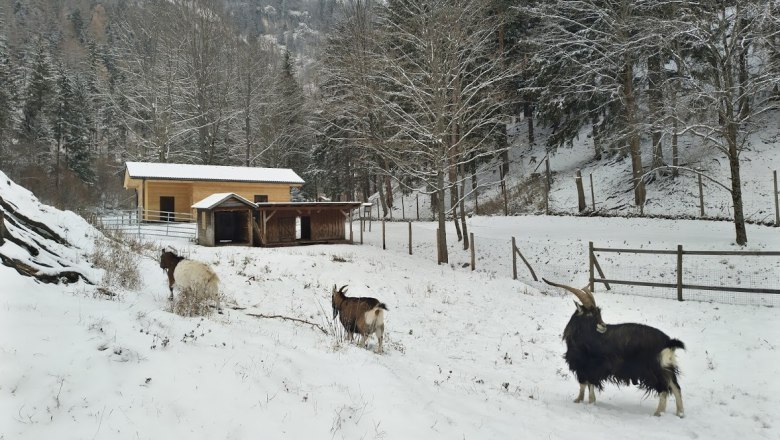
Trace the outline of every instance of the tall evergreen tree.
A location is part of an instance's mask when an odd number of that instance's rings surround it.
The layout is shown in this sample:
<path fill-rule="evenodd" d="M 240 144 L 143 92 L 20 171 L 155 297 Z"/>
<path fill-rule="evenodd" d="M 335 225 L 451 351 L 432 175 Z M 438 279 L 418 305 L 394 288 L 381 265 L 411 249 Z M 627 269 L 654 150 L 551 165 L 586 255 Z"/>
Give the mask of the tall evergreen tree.
<path fill-rule="evenodd" d="M 24 94 L 24 102 L 22 113 L 20 136 L 25 143 L 29 153 L 28 158 L 34 164 L 49 164 L 50 152 L 51 130 L 49 116 L 53 94 L 52 68 L 47 44 L 41 37 L 34 41 L 32 63 L 29 67 L 29 79 Z"/>

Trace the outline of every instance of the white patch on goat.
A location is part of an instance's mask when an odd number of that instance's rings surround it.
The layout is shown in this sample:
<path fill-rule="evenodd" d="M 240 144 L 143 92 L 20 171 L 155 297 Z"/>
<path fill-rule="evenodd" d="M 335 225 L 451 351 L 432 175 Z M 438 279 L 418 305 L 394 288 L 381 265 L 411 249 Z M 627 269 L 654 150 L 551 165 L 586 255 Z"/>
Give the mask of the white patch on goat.
<path fill-rule="evenodd" d="M 665 368 L 670 367 L 677 367 L 677 362 L 675 353 L 674 349 L 666 348 L 661 351 L 660 356 L 660 360 L 661 366 Z"/>
<path fill-rule="evenodd" d="M 373 330 L 377 326 L 383 323 L 383 314 L 384 316 L 383 310 L 377 307 L 375 307 L 364 313 L 364 315 L 366 324 L 368 329 Z"/>
<path fill-rule="evenodd" d="M 190 288 L 198 290 L 202 289 L 206 297 L 215 299 L 218 310 L 220 306 L 219 278 L 210 266 L 198 261 L 190 260 L 185 259 L 178 263 L 174 271 L 174 276 L 175 284 L 181 290 Z"/>
<path fill-rule="evenodd" d="M 380 352 L 384 351 L 382 347 L 383 343 L 384 323 L 384 310 L 378 307 L 375 307 L 365 312 L 364 317 L 366 328 L 366 333 L 360 340 L 359 345 L 367 346 L 367 338 L 373 333 L 377 334 L 378 343 L 376 351 Z"/>

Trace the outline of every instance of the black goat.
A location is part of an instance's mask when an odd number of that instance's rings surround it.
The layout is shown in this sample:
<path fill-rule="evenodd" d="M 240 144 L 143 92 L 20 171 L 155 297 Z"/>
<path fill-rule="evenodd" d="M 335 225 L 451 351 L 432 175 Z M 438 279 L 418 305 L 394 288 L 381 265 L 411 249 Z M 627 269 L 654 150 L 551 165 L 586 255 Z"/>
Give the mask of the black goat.
<path fill-rule="evenodd" d="M 579 289 L 543 280 L 548 284 L 566 289 L 576 295 L 582 304 L 575 303 L 577 309 L 566 326 L 563 335 L 567 348 L 565 359 L 570 369 L 575 375 L 580 385 L 580 390 L 575 402 L 583 402 L 586 384 L 589 391 L 589 403 L 595 403 L 594 386 L 603 391 L 604 382 L 611 382 L 620 385 L 637 385 L 649 393 L 659 393 L 659 403 L 654 415 L 659 417 L 666 409 L 668 393 L 672 391 L 676 404 L 676 416 L 684 417 L 682 398 L 679 384 L 677 380 L 678 369 L 675 356 L 675 349 L 685 349 L 684 345 L 681 341 L 671 338 L 658 329 L 645 325 L 633 323 L 608 325 L 603 322 L 600 308 L 596 306 L 594 297 L 588 289 Z"/>

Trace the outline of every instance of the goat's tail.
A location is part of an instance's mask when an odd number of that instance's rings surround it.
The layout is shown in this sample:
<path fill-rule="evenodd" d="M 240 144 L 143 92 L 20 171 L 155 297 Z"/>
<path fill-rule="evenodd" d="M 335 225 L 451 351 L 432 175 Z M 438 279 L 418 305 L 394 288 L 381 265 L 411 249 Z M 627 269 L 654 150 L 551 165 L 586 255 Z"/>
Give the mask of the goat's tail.
<path fill-rule="evenodd" d="M 668 348 L 673 350 L 676 349 L 685 349 L 685 346 L 683 342 L 677 339 L 672 339 L 667 343 L 666 348 Z"/>
<path fill-rule="evenodd" d="M 378 314 L 379 310 L 380 309 L 389 310 L 387 306 L 383 303 L 380 302 L 376 307 L 377 311 Z"/>

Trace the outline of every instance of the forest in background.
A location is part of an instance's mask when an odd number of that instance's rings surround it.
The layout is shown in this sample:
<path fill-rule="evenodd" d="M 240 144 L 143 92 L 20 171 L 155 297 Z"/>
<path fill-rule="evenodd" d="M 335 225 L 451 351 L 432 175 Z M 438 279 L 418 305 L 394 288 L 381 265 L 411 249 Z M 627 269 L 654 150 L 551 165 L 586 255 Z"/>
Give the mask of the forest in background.
<path fill-rule="evenodd" d="M 45 200 L 62 208 L 122 206 L 128 202 L 120 190 L 122 166 L 128 160 L 294 168 L 307 182 L 303 196 L 363 200 L 378 191 L 385 213 L 393 202 L 393 188 L 430 193 L 441 225 L 447 216 L 459 218 L 465 235 L 464 195 L 478 190 L 476 176 L 483 163 L 499 163 L 503 178 L 509 170 L 508 149 L 513 142 L 536 143 L 534 123 L 552 133 L 543 140 L 551 153 L 588 129 L 593 141 L 593 157 L 624 156 L 630 160 L 635 204 L 644 204 L 646 184 L 656 179 L 673 179 L 681 169 L 679 136 L 695 136 L 717 147 L 730 162 L 731 180 L 722 183 L 731 193 L 738 244 L 745 242 L 738 157 L 750 136 L 777 113 L 780 78 L 780 3 L 776 0 L 728 0 L 696 3 L 665 0 L 545 0 L 514 2 L 504 0 L 274 1 L 189 0 L 157 1 L 0 0 L 0 168 Z M 527 125 L 527 140 L 509 139 L 508 128 L 520 121 Z M 642 162 L 642 148 L 651 149 L 651 163 Z"/>

